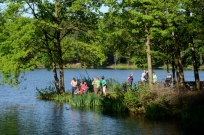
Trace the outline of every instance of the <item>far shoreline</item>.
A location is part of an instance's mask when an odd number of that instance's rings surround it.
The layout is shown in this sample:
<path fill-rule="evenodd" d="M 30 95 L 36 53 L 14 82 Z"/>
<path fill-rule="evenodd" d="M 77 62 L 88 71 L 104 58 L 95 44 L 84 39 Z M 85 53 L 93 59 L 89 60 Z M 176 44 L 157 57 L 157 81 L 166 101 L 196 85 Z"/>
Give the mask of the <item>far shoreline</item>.
<path fill-rule="evenodd" d="M 64 65 L 64 69 L 112 69 L 127 70 L 140 70 L 147 69 L 147 67 L 140 68 L 136 66 L 138 65 L 119 64 L 115 65 L 114 64 L 107 66 L 95 67 L 91 67 L 81 66 L 81 64 L 79 63 L 75 63 L 77 64 L 69 64 L 65 66 Z M 166 67 L 164 66 L 162 67 L 153 67 L 153 69 L 167 70 L 166 69 Z M 188 67 L 184 68 L 184 70 L 193 70 L 192 66 L 190 64 Z M 46 67 L 42 65 L 40 65 L 36 67 L 39 69 L 42 69 Z M 202 66 L 200 66 L 199 69 L 200 71 L 204 70 L 204 65 Z M 169 69 L 170 70 L 172 70 L 171 66 Z"/>

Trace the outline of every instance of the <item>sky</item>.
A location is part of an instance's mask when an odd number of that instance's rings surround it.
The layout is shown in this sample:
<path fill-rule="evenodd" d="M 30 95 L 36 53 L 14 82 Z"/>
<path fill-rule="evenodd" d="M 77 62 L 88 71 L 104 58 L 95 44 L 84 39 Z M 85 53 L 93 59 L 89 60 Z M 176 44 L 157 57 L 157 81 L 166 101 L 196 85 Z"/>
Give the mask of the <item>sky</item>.
<path fill-rule="evenodd" d="M 102 12 L 104 13 L 108 12 L 108 7 L 104 6 L 102 6 L 101 9 Z"/>
<path fill-rule="evenodd" d="M 100 11 L 104 13 L 108 12 L 108 7 L 103 5 L 100 10 Z M 6 8 L 7 7 L 6 4 L 0 3 L 0 12 Z M 29 16 L 31 15 L 27 15 L 25 16 Z"/>

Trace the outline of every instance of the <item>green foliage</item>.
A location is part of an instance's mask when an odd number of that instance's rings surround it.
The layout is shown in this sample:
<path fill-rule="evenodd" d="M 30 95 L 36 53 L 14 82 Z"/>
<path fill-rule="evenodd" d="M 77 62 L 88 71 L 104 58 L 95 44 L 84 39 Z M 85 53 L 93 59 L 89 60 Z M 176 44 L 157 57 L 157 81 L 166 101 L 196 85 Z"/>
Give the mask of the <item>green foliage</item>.
<path fill-rule="evenodd" d="M 152 102 L 145 108 L 146 110 L 146 115 L 148 118 L 155 119 L 161 119 L 166 117 L 167 115 L 167 110 L 163 104 L 161 103 L 156 102 Z"/>
<path fill-rule="evenodd" d="M 125 107 L 126 105 L 129 110 L 141 113 L 143 112 L 143 113 L 145 112 L 144 108 L 147 104 L 148 103 L 152 100 L 151 93 L 151 91 L 150 91 L 148 86 L 144 86 L 140 87 L 140 89 L 136 91 L 129 91 L 124 94 L 124 101 Z"/>
<path fill-rule="evenodd" d="M 124 103 L 128 108 L 129 110 L 133 111 L 138 112 L 141 107 L 142 107 L 142 103 L 139 99 L 139 94 L 136 92 L 129 91 L 131 92 L 126 92 L 124 96 Z"/>
<path fill-rule="evenodd" d="M 117 79 L 111 78 L 107 79 L 106 78 L 107 84 L 107 91 L 110 92 L 114 92 L 119 93 L 123 92 L 123 87 L 122 86 Z"/>
<path fill-rule="evenodd" d="M 28 47 L 27 45 L 31 43 L 31 39 L 33 35 L 33 30 L 34 26 L 32 20 L 27 18 L 19 18 L 18 20 L 14 19 L 13 21 L 5 22 L 3 25 L 4 28 L 0 33 L 2 36 L 0 44 L 0 61 L 2 64 L 0 65 L 0 69 L 2 81 L 2 83 L 7 83 L 11 85 L 15 85 L 19 83 L 19 77 L 20 73 L 21 73 L 28 70 L 33 70 L 36 66 L 36 55 L 34 55 L 33 49 Z M 26 45 L 22 44 L 26 43 Z"/>
<path fill-rule="evenodd" d="M 37 92 L 37 97 L 41 99 L 49 100 L 53 100 L 54 97 L 58 95 L 57 94 L 54 86 L 53 83 L 50 83 L 50 85 L 42 89 L 36 88 Z"/>
<path fill-rule="evenodd" d="M 126 82 L 122 83 L 122 84 L 124 91 L 138 91 L 139 89 L 139 87 L 137 83 L 133 83 L 132 85 L 134 86 L 131 86 L 131 84 L 127 82 Z"/>
<path fill-rule="evenodd" d="M 83 106 L 89 106 L 93 107 L 96 106 L 100 106 L 101 104 L 101 102 L 102 98 L 98 96 L 94 95 L 94 93 L 90 93 L 86 94 L 82 94 L 76 95 L 71 99 L 69 103 L 74 106 L 80 107 Z"/>
<path fill-rule="evenodd" d="M 123 112 L 128 110 L 126 106 L 125 106 L 123 102 L 124 98 L 124 95 L 122 94 L 117 94 L 114 96 L 110 93 L 109 93 L 105 96 L 107 97 L 104 97 L 101 104 L 102 104 L 103 111 L 118 112 Z"/>

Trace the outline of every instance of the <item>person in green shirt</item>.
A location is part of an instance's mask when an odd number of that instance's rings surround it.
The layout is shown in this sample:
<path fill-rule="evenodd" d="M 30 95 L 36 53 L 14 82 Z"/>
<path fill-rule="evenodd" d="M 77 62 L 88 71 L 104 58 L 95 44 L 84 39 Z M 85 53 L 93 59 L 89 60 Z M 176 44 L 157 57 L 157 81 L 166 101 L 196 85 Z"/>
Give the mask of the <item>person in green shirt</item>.
<path fill-rule="evenodd" d="M 94 94 L 97 95 L 98 95 L 100 88 L 100 81 L 98 77 L 94 77 L 94 79 L 92 83 L 92 84 L 94 88 Z"/>
<path fill-rule="evenodd" d="M 102 87 L 103 95 L 106 96 L 106 86 L 107 88 L 106 79 L 105 81 L 104 76 L 101 77 L 102 80 L 101 81 Z"/>

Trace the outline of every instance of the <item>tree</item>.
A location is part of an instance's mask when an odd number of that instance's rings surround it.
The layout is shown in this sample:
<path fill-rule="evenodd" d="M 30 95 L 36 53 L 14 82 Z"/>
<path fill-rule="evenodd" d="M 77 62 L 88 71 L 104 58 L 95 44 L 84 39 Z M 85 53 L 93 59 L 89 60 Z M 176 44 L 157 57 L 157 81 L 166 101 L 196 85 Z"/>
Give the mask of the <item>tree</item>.
<path fill-rule="evenodd" d="M 93 9 L 98 10 L 98 7 L 102 5 L 96 2 L 92 2 L 86 1 L 87 2 L 73 1 L 62 1 L 64 0 L 46 1 L 48 0 L 43 1 L 39 0 L 33 1 L 24 0 L 26 1 L 18 1 L 10 2 L 5 14 L 12 14 L 7 18 L 14 28 L 20 22 L 17 20 L 28 20 L 31 22 L 27 22 L 27 31 L 21 27 L 23 24 L 16 29 L 9 29 L 15 31 L 19 35 L 14 35 L 10 32 L 5 40 L 1 44 L 2 49 L 6 47 L 7 51 L 15 51 L 12 54 L 3 52 L 2 53 L 1 61 L 4 62 L 12 57 L 16 57 L 10 61 L 10 65 L 16 64 L 16 67 L 7 69 L 8 63 L 1 65 L 2 67 L 1 71 L 3 74 L 4 78 L 6 78 L 6 74 L 13 74 L 8 78 L 13 78 L 13 77 L 17 80 L 20 73 L 26 70 L 34 69 L 37 64 L 41 63 L 53 71 L 55 88 L 58 93 L 62 93 L 65 91 L 64 82 L 64 66 L 67 62 L 66 58 L 71 58 L 71 54 L 78 54 L 77 50 L 84 47 L 89 50 L 93 50 L 92 57 L 97 57 L 99 60 L 94 62 L 98 62 L 100 65 L 104 60 L 103 56 L 100 60 L 100 54 L 99 47 L 92 43 L 86 41 L 84 37 L 89 38 L 86 33 L 87 30 L 97 23 L 97 12 L 93 12 Z M 19 61 L 23 58 L 24 62 L 24 66 L 26 64 L 30 67 L 26 69 L 23 65 L 20 71 L 19 67 Z M 27 17 L 24 17 L 25 13 L 31 15 L 31 18 Z M 22 42 L 19 42 L 19 37 L 23 37 Z M 20 53 L 19 60 L 16 55 Z M 58 75 L 57 68 L 59 68 L 59 78 Z M 8 18 L 12 16 L 12 19 Z M 19 51 L 22 47 L 23 49 Z M 72 53 L 69 55 L 70 51 Z M 93 23 L 92 21 L 96 21 Z M 27 37 L 24 35 L 28 35 Z M 82 42 L 84 41 L 88 43 Z"/>

